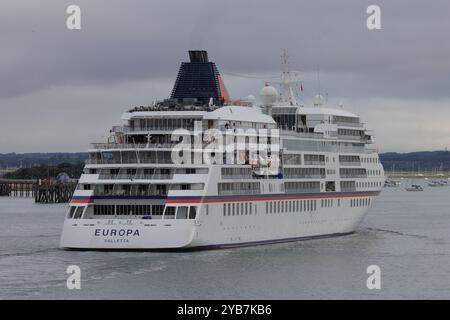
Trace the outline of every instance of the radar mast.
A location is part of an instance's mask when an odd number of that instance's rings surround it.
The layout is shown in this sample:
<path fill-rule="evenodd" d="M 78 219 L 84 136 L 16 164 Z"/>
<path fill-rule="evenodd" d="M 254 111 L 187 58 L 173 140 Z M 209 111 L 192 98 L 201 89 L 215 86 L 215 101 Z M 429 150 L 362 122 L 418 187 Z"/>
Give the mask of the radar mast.
<path fill-rule="evenodd" d="M 287 103 L 290 105 L 298 105 L 296 97 L 294 91 L 294 87 L 302 83 L 298 78 L 298 71 L 291 71 L 289 67 L 289 62 L 288 57 L 289 59 L 286 48 L 281 56 L 282 62 L 282 73 L 280 85 L 281 89 L 281 93 L 280 98 L 281 102 Z"/>

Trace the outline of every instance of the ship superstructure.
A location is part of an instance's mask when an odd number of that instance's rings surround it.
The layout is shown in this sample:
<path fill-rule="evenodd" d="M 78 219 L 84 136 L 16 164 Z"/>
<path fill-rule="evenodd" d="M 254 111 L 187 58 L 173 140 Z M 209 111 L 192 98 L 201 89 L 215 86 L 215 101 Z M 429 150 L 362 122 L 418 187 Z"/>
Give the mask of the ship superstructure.
<path fill-rule="evenodd" d="M 232 102 L 217 68 L 204 51 L 190 51 L 191 62 L 183 63 L 170 98 L 150 105 L 132 108 L 123 114 L 124 125 L 112 128 L 107 142 L 91 144 L 85 168 L 73 197 L 64 224 L 60 245 L 65 248 L 92 249 L 175 249 L 227 247 L 289 241 L 352 233 L 358 226 L 384 185 L 384 173 L 371 135 L 359 116 L 339 108 L 327 108 L 323 96 L 317 95 L 312 106 L 299 105 L 294 98 L 291 77 L 283 76 L 281 86 L 290 90 L 280 95 L 269 85 L 263 87 L 259 106 L 253 100 Z"/>

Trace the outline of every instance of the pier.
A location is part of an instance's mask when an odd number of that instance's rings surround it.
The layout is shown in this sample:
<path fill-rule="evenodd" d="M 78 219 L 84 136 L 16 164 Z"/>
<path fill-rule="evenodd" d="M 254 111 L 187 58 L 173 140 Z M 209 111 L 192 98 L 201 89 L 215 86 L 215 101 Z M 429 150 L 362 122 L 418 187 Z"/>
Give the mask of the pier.
<path fill-rule="evenodd" d="M 69 202 L 76 187 L 78 181 L 72 181 L 68 183 L 60 184 L 52 182 L 54 181 L 42 180 L 26 180 L 4 179 L 0 179 L 0 196 L 15 197 L 34 197 L 36 203 L 64 203 Z"/>
<path fill-rule="evenodd" d="M 46 185 L 36 186 L 34 194 L 36 203 L 65 203 L 69 202 L 72 196 L 77 184 L 76 182 L 70 182 L 72 183 L 62 184 Z"/>

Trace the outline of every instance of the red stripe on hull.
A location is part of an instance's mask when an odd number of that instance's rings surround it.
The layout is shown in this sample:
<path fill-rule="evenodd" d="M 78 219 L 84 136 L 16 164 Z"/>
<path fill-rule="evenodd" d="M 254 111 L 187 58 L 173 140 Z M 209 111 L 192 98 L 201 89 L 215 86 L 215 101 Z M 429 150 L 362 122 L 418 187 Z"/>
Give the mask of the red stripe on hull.
<path fill-rule="evenodd" d="M 72 203 L 94 203 L 94 200 L 88 199 L 73 199 L 69 202 Z"/>
<path fill-rule="evenodd" d="M 230 202 L 257 201 L 287 200 L 315 199 L 337 198 L 361 197 L 374 196 L 379 194 L 379 192 L 374 192 L 376 193 L 358 194 L 322 195 L 297 196 L 287 196 L 265 197 L 238 198 L 212 199 L 167 199 L 165 203 L 170 203 L 174 204 L 179 203 L 207 203 Z"/>

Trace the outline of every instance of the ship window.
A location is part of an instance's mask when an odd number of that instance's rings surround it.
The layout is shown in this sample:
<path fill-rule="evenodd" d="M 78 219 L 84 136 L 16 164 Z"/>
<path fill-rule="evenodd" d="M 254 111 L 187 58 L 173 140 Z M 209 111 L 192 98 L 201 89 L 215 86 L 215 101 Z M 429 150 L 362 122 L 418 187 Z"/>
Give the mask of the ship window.
<path fill-rule="evenodd" d="M 235 203 L 233 203 L 232 206 L 232 215 L 235 216 Z"/>
<path fill-rule="evenodd" d="M 189 219 L 195 219 L 196 217 L 196 213 L 197 211 L 195 206 L 191 206 L 189 210 Z"/>
<path fill-rule="evenodd" d="M 69 219 L 73 218 L 74 213 L 77 207 L 72 206 L 72 208 L 71 206 L 68 214 L 68 218 L 71 218 Z"/>
<path fill-rule="evenodd" d="M 82 206 L 78 207 L 77 208 L 74 214 L 73 218 L 76 219 L 80 219 L 84 210 L 84 207 L 80 207 Z"/>
<path fill-rule="evenodd" d="M 335 191 L 335 182 L 333 181 L 327 181 L 326 184 L 326 191 L 328 192 L 332 191 L 331 192 Z"/>
<path fill-rule="evenodd" d="M 229 217 L 231 214 L 231 205 L 229 202 L 227 206 L 228 208 L 228 213 L 227 213 Z"/>
<path fill-rule="evenodd" d="M 180 207 L 178 207 L 176 217 L 176 219 L 187 219 L 188 209 L 188 207 L 184 206 Z"/>
<path fill-rule="evenodd" d="M 162 216 L 164 209 L 164 205 L 153 205 L 152 208 L 152 215 L 160 215 Z"/>
<path fill-rule="evenodd" d="M 250 201 L 249 206 L 249 213 L 251 216 L 252 212 L 252 204 Z M 256 211 L 255 209 L 255 213 L 256 215 Z"/>
<path fill-rule="evenodd" d="M 248 203 L 245 203 L 245 215 L 248 215 Z"/>
<path fill-rule="evenodd" d="M 175 213 L 175 207 L 166 207 L 164 214 L 164 219 L 174 219 Z"/>
<path fill-rule="evenodd" d="M 223 207 L 223 216 L 226 216 L 226 205 L 224 202 Z"/>
<path fill-rule="evenodd" d="M 273 202 L 269 202 L 269 212 L 272 213 L 273 213 Z"/>

